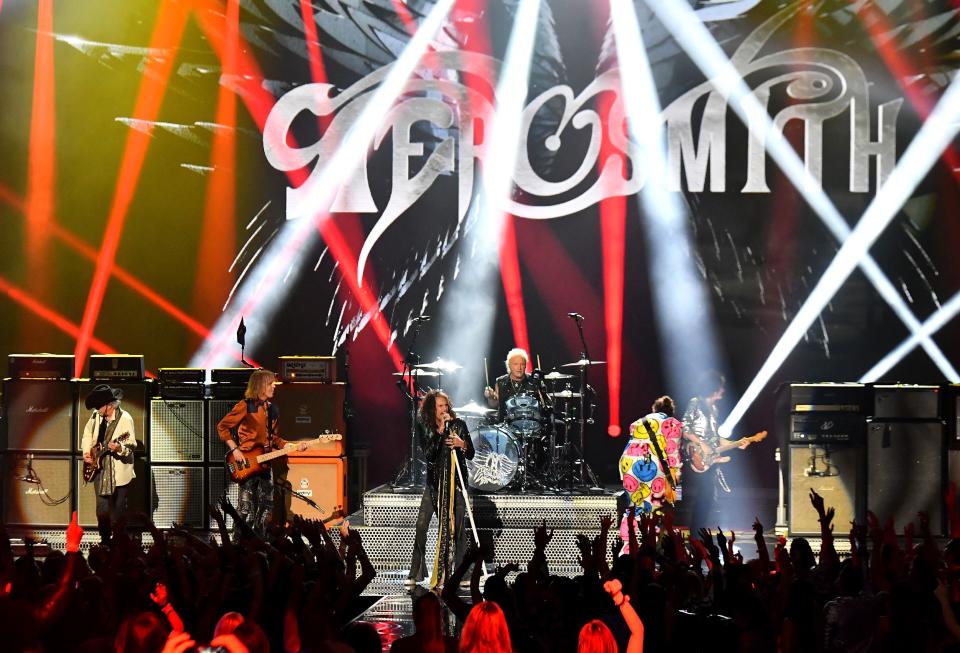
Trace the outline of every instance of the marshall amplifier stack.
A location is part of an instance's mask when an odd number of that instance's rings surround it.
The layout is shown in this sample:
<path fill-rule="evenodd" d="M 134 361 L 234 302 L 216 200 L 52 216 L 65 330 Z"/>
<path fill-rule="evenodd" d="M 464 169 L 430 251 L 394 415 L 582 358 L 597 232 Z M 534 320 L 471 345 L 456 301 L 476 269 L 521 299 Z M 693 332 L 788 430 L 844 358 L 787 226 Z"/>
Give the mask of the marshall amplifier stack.
<path fill-rule="evenodd" d="M 778 405 L 778 424 L 784 425 L 786 434 L 789 528 L 791 535 L 819 535 L 820 527 L 809 499 L 811 487 L 824 497 L 825 504 L 836 509 L 834 524 L 844 526 L 852 520 L 863 522 L 869 509 L 882 521 L 892 516 L 898 528 L 916 519 L 918 510 L 928 513 L 935 536 L 945 533 L 943 497 L 947 466 L 945 425 L 941 418 L 945 404 L 939 386 L 907 385 L 866 385 L 851 383 L 798 383 L 789 385 Z"/>

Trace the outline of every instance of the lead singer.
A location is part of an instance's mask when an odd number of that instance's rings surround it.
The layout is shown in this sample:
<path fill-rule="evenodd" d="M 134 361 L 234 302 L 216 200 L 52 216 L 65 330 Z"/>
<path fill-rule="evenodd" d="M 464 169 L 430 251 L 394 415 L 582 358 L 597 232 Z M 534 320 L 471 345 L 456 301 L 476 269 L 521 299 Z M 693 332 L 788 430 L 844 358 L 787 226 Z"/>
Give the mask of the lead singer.
<path fill-rule="evenodd" d="M 418 437 L 427 462 L 427 483 L 422 497 L 417 520 L 411 567 L 407 581 L 409 587 L 424 579 L 426 574 L 425 546 L 427 532 L 432 515 L 436 513 L 438 517 L 438 539 L 430 588 L 441 586 L 464 554 L 466 540 L 463 525 L 465 503 L 453 465 L 457 464 L 466 484 L 466 459 L 473 459 L 474 449 L 467 426 L 452 410 L 448 396 L 440 390 L 431 390 L 423 398 L 416 425 Z"/>

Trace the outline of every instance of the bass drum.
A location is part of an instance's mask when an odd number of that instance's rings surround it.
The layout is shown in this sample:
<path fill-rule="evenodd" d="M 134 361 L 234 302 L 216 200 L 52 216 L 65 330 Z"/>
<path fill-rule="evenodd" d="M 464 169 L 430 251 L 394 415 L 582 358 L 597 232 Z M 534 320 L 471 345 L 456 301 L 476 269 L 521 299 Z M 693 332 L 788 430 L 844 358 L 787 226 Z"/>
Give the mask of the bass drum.
<path fill-rule="evenodd" d="M 516 473 L 520 458 L 516 437 L 505 425 L 483 425 L 470 433 L 475 452 L 473 460 L 466 460 L 470 487 L 486 492 L 496 492 L 509 484 Z"/>

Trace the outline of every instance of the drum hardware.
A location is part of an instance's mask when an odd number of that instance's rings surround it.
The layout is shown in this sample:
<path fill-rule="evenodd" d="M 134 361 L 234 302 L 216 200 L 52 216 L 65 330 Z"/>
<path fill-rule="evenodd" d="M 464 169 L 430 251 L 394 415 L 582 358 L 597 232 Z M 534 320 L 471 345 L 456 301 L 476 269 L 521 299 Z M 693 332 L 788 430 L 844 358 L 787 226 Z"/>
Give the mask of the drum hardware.
<path fill-rule="evenodd" d="M 580 381 L 579 394 L 579 448 L 578 450 L 567 432 L 566 445 L 574 449 L 573 456 L 568 456 L 568 460 L 576 456 L 574 464 L 574 471 L 569 480 L 572 487 L 578 487 L 594 491 L 602 489 L 596 476 L 585 460 L 585 435 L 588 422 L 586 397 L 589 389 L 587 375 L 588 367 L 605 364 L 605 361 L 593 361 L 590 357 L 582 326 L 583 317 L 577 313 L 569 313 L 568 316 L 575 321 L 583 349 L 579 360 L 571 363 L 564 364 L 559 367 L 578 368 Z"/>
<path fill-rule="evenodd" d="M 415 368 L 420 368 L 425 369 L 436 370 L 441 373 L 451 373 L 463 368 L 463 366 L 452 361 L 448 361 L 438 357 L 436 360 L 430 363 L 420 364 L 414 365 Z"/>
<path fill-rule="evenodd" d="M 574 367 L 582 369 L 595 365 L 602 365 L 606 364 L 606 361 L 592 360 L 585 358 L 586 354 L 582 354 L 582 358 L 577 361 L 560 365 L 560 367 Z"/>
<path fill-rule="evenodd" d="M 396 372 L 392 373 L 393 376 L 402 377 L 439 377 L 441 373 L 422 369 L 412 369 L 405 372 Z"/>
<path fill-rule="evenodd" d="M 453 408 L 454 414 L 481 417 L 485 417 L 490 415 L 496 413 L 496 410 L 479 404 L 475 401 L 471 401 L 463 406 Z"/>
<path fill-rule="evenodd" d="M 580 398 L 582 394 L 568 390 L 564 390 L 557 392 L 551 393 L 547 393 L 551 398 L 558 399 L 563 399 Z"/>
<path fill-rule="evenodd" d="M 574 375 L 562 373 L 555 371 L 545 374 L 544 379 L 548 381 L 565 380 L 574 378 Z"/>

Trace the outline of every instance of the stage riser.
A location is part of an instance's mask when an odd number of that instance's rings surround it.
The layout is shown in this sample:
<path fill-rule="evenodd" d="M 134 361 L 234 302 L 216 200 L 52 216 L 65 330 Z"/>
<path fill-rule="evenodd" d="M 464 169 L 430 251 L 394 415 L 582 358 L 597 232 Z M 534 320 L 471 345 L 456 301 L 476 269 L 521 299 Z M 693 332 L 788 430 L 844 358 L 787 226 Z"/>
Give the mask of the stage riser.
<path fill-rule="evenodd" d="M 583 495 L 572 497 L 518 495 L 514 494 L 478 494 L 471 495 L 471 503 L 477 525 L 482 528 L 512 528 L 529 529 L 539 525 L 544 518 L 550 528 L 584 530 L 597 529 L 602 516 L 617 517 L 617 498 L 613 495 Z M 365 494 L 363 509 L 365 526 L 400 527 L 414 527 L 422 496 L 418 494 L 396 494 L 375 490 Z"/>

